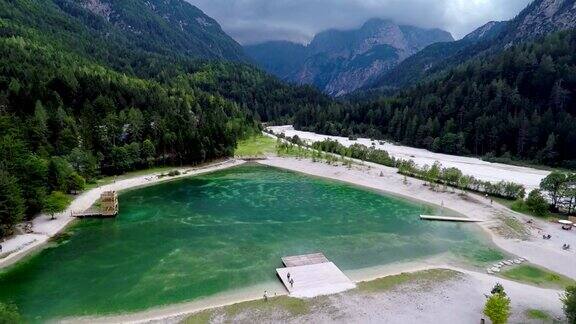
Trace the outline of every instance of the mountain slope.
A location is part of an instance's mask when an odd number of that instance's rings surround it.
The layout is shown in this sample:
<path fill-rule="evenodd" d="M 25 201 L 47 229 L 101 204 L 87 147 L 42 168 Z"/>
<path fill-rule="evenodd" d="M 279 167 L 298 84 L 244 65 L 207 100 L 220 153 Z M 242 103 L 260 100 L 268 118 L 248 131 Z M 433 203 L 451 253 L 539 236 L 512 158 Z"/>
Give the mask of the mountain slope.
<path fill-rule="evenodd" d="M 147 59 L 152 56 L 166 56 L 202 59 L 222 59 L 236 61 L 247 61 L 241 46 L 223 32 L 218 24 L 195 7 L 182 0 L 115 1 L 109 0 L 52 0 L 44 1 L 17 0 L 13 1 L 0 1 L 0 18 L 19 22 L 30 32 L 37 31 L 53 39 L 65 39 L 61 44 L 68 50 L 100 59 L 101 61 L 119 68 L 129 69 L 127 61 L 135 61 Z"/>
<path fill-rule="evenodd" d="M 222 59 L 238 61 L 246 59 L 241 46 L 224 32 L 216 21 L 203 13 L 200 9 L 183 0 L 149 0 L 145 1 L 81 0 L 80 6 L 112 23 L 116 28 L 131 32 L 137 37 L 138 45 L 144 48 L 150 46 L 159 51 L 168 49 L 175 52 L 194 57 L 213 59 Z M 77 1 L 59 0 L 60 7 L 71 13 Z"/>
<path fill-rule="evenodd" d="M 71 192 L 81 190 L 86 181 L 93 181 L 101 175 L 111 175 L 153 166 L 193 164 L 231 156 L 239 139 L 259 130 L 257 121 L 277 120 L 286 123 L 298 108 L 311 106 L 324 108 L 332 103 L 328 97 L 310 87 L 289 86 L 250 65 L 218 59 L 202 60 L 198 58 L 224 58 L 226 45 L 210 46 L 206 40 L 217 42 L 218 29 L 197 29 L 197 35 L 173 21 L 193 24 L 199 14 L 185 3 L 165 0 L 131 1 L 0 0 L 0 196 L 13 196 L 10 207 L 0 200 L 0 208 L 7 217 L 0 218 L 0 237 L 11 233 L 14 224 L 25 218 L 31 218 L 45 207 L 46 196 L 54 191 Z M 173 8 L 162 8 L 162 4 L 176 4 Z M 143 20 L 140 25 L 133 20 L 141 16 Z M 235 59 L 235 55 L 230 51 L 228 58 Z M 141 6 L 158 5 L 147 9 Z M 179 10 L 172 15 L 170 9 Z"/>
<path fill-rule="evenodd" d="M 282 79 L 289 79 L 295 70 L 301 68 L 305 61 L 307 49 L 304 45 L 285 41 L 273 41 L 265 43 L 245 47 L 245 52 L 265 70 L 270 72 Z"/>
<path fill-rule="evenodd" d="M 540 164 L 576 168 L 576 152 L 573 148 L 576 143 L 576 62 L 576 30 L 553 33 L 542 39 L 515 44 L 496 54 L 479 56 L 445 72 L 428 81 L 399 92 L 396 96 L 362 104 L 351 105 L 343 109 L 332 109 L 328 111 L 301 110 L 295 120 L 296 128 L 335 135 L 362 135 L 366 137 L 391 139 L 408 145 L 450 154 L 484 156 L 491 160 L 506 162 L 522 160 Z"/>
<path fill-rule="evenodd" d="M 532 3 L 515 18 L 511 22 L 508 29 L 501 42 L 514 42 L 527 40 L 537 38 L 553 32 L 571 29 L 576 27 L 576 0 L 537 0 Z"/>
<path fill-rule="evenodd" d="M 436 29 L 429 30 L 410 26 L 399 26 L 388 20 L 372 19 L 365 23 L 361 28 L 354 30 L 328 30 L 316 35 L 309 45 L 305 47 L 287 42 L 271 42 L 246 47 L 247 53 L 262 67 L 281 78 L 301 84 L 313 84 L 327 93 L 336 96 L 343 95 L 363 86 L 382 73 L 389 70 L 408 57 L 430 44 L 437 42 L 453 40 L 451 35 L 444 31 Z"/>
<path fill-rule="evenodd" d="M 576 28 L 576 0 L 536 0 L 523 10 L 519 15 L 509 22 L 490 22 L 474 31 L 461 40 L 451 43 L 431 45 L 387 73 L 380 76 L 376 81 L 369 85 L 364 89 L 385 89 L 406 87 L 434 74 L 455 66 L 477 55 L 488 55 L 499 52 L 508 46 L 520 42 L 528 41 L 545 35 L 549 33 Z"/>
<path fill-rule="evenodd" d="M 452 42 L 447 42 L 432 44 L 404 61 L 394 68 L 380 76 L 371 84 L 367 85 L 364 89 L 371 89 L 378 88 L 382 90 L 400 88 L 415 83 L 425 76 L 441 70 L 449 65 L 447 59 L 467 50 L 474 47 L 474 45 L 487 44 L 499 36 L 506 27 L 507 22 L 490 22 L 477 29 L 460 40 Z"/>

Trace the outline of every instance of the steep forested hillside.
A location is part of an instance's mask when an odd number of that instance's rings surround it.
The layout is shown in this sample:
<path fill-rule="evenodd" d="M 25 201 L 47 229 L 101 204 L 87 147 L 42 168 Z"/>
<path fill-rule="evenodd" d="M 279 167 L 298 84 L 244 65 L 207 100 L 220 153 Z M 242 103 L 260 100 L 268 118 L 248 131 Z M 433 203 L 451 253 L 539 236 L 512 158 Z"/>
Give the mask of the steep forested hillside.
<path fill-rule="evenodd" d="M 576 152 L 573 148 L 576 143 L 576 54 L 576 31 L 555 33 L 544 39 L 516 45 L 497 55 L 477 58 L 449 71 L 436 79 L 406 91 L 393 98 L 381 100 L 371 103 L 330 110 L 308 109 L 300 111 L 296 117 L 296 127 L 331 134 L 359 134 L 371 137 L 392 139 L 408 145 L 422 147 L 435 151 L 456 154 L 488 155 L 507 159 L 516 158 L 552 165 L 576 167 Z"/>
<path fill-rule="evenodd" d="M 0 0 L 0 236 L 9 232 L 12 224 L 43 209 L 46 195 L 56 191 L 75 192 L 100 175 L 113 174 L 155 165 L 176 164 L 192 164 L 231 155 L 239 138 L 257 129 L 256 120 L 281 120 L 292 115 L 299 106 L 329 104 L 328 98 L 311 88 L 288 86 L 252 67 L 229 61 L 201 61 L 194 58 L 208 56 L 201 47 L 197 49 L 186 41 L 204 37 L 227 47 L 226 42 L 220 43 L 210 30 L 193 37 L 182 22 L 197 20 L 199 12 L 183 1 L 70 1 Z M 149 22 L 137 25 L 131 21 L 140 17 Z M 205 17 L 202 25 L 213 22 Z"/>
<path fill-rule="evenodd" d="M 2 1 L 0 3 L 0 17 L 6 21 L 15 22 L 12 26 L 4 27 L 3 36 L 18 35 L 24 34 L 30 37 L 40 37 L 63 50 L 72 52 L 95 59 L 100 63 L 125 72 L 142 74 L 146 71 L 164 68 L 160 63 L 182 58 L 221 59 L 240 61 L 246 60 L 241 46 L 224 33 L 216 22 L 183 0 L 159 1 L 130 1 L 84 0 L 80 1 L 62 0 L 36 1 L 26 0 Z"/>

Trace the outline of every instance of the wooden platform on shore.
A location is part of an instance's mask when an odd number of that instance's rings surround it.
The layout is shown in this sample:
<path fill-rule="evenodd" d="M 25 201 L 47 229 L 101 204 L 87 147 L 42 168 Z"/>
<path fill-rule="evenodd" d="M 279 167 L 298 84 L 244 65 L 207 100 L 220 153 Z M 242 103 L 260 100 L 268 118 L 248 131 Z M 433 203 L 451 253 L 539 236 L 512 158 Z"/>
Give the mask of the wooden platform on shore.
<path fill-rule="evenodd" d="M 335 264 L 331 262 L 321 253 L 302 255 L 283 257 L 282 261 L 287 267 L 276 269 L 277 274 L 291 296 L 303 298 L 310 298 L 318 296 L 339 293 L 356 287 L 356 284 L 349 279 Z M 292 278 L 293 284 L 289 283 Z M 287 277 L 290 273 L 290 279 Z"/>
<path fill-rule="evenodd" d="M 483 222 L 483 220 L 474 219 L 459 217 L 444 216 L 424 215 L 420 215 L 420 218 L 423 220 L 448 221 L 446 222 L 461 222 L 472 223 Z"/>
<path fill-rule="evenodd" d="M 70 214 L 74 217 L 79 218 L 112 218 L 117 216 L 117 213 L 111 214 L 107 214 L 103 213 L 100 209 L 91 209 L 80 212 L 73 212 Z"/>
<path fill-rule="evenodd" d="M 282 257 L 282 261 L 285 267 L 293 267 L 297 266 L 317 264 L 331 262 L 321 253 L 316 253 L 312 254 L 302 255 Z"/>
<path fill-rule="evenodd" d="M 100 201 L 100 208 L 91 208 L 83 211 L 75 212 L 71 212 L 71 217 L 82 218 L 109 218 L 116 217 L 119 211 L 118 194 L 114 191 L 106 191 L 101 194 Z"/>

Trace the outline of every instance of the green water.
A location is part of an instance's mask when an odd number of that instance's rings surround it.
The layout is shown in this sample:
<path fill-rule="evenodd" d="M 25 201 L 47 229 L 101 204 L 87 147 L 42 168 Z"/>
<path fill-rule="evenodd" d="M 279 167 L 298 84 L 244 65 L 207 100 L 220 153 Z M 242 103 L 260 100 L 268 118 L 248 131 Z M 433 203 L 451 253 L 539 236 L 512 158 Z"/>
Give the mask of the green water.
<path fill-rule="evenodd" d="M 348 185 L 260 166 L 243 166 L 219 172 L 127 192 L 120 196 L 121 213 L 116 220 L 85 220 L 72 227 L 61 241 L 0 274 L 0 302 L 13 301 L 29 321 L 40 321 L 68 316 L 118 313 L 191 300 L 217 293 L 275 280 L 275 268 L 280 266 L 280 256 L 322 251 L 343 270 L 357 269 L 400 261 L 408 261 L 449 251 L 473 261 L 491 261 L 501 258 L 500 253 L 489 247 L 483 236 L 469 225 L 419 221 L 419 214 L 434 212 L 429 207 L 367 191 Z"/>

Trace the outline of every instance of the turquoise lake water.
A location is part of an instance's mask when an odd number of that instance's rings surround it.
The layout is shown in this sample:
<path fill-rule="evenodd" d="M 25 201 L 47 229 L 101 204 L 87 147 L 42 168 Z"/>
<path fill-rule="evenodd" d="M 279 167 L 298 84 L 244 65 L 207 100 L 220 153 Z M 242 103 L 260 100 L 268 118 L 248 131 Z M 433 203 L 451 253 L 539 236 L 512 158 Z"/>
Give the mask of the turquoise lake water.
<path fill-rule="evenodd" d="M 434 213 L 434 208 L 340 183 L 257 165 L 246 165 L 231 169 L 126 192 L 120 196 L 120 213 L 116 220 L 84 220 L 71 227 L 61 239 L 39 253 L 0 273 L 0 301 L 15 303 L 29 321 L 39 321 L 70 316 L 111 314 L 182 302 L 275 280 L 275 269 L 281 265 L 280 256 L 321 252 L 345 271 L 403 261 L 411 261 L 447 252 L 474 263 L 490 262 L 503 257 L 473 225 L 419 221 L 419 214 Z"/>

